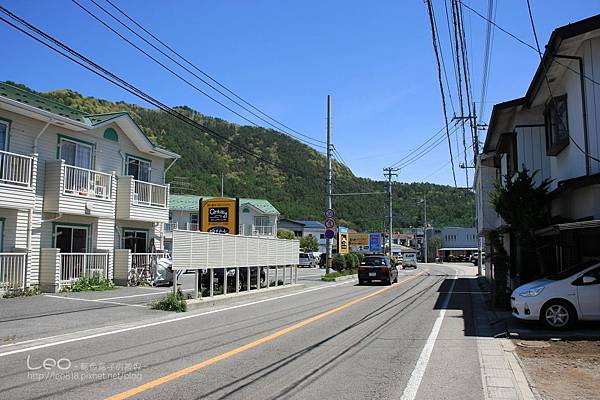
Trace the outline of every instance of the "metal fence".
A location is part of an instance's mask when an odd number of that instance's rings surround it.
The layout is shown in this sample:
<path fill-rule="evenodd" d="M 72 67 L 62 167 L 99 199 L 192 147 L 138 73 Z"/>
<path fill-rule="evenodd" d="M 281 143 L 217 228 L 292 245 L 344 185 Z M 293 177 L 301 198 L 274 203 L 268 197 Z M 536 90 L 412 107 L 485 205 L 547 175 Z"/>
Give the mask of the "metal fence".
<path fill-rule="evenodd" d="M 27 258 L 27 253 L 0 253 L 0 291 L 5 291 L 13 289 L 23 289 L 25 286 Z"/>
<path fill-rule="evenodd" d="M 104 278 L 108 278 L 108 261 L 109 253 L 60 253 L 60 276 L 59 281 L 60 285 L 67 285 L 80 278 L 98 276 Z"/>
<path fill-rule="evenodd" d="M 147 205 L 165 208 L 167 207 L 168 186 L 141 181 L 133 180 L 134 184 L 134 202 L 139 205 Z"/>
<path fill-rule="evenodd" d="M 105 199 L 110 199 L 111 195 L 111 174 L 104 173 L 78 167 L 68 165 L 64 165 L 64 193 L 77 195 L 83 197 L 87 197 Z"/>
<path fill-rule="evenodd" d="M 32 171 L 33 157 L 8 152 L 4 151 L 0 151 L 0 183 L 27 187 L 31 186 Z"/>

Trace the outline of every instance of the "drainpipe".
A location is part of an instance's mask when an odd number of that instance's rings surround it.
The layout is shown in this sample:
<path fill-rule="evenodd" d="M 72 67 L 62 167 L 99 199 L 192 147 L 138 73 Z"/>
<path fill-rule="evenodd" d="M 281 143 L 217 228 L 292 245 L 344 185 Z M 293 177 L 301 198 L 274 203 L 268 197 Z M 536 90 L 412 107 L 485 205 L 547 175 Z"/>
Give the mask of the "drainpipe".
<path fill-rule="evenodd" d="M 41 136 L 47 129 L 55 120 L 51 118 L 48 121 L 42 129 L 36 136 L 34 139 L 32 152 L 35 154 L 36 152 L 37 154 L 37 147 L 38 141 Z"/>
<path fill-rule="evenodd" d="M 585 159 L 586 175 L 590 174 L 589 144 L 588 124 L 587 115 L 587 111 L 585 91 L 585 79 L 583 61 L 583 57 L 554 54 L 553 56 L 556 58 L 561 58 L 570 60 L 574 60 L 578 61 L 579 65 L 579 71 L 581 91 L 581 97 L 583 120 L 584 143 Z"/>
<path fill-rule="evenodd" d="M 121 156 L 123 161 L 122 173 L 124 176 L 126 169 L 126 157 L 120 149 L 118 152 L 120 156 Z"/>
<path fill-rule="evenodd" d="M 168 171 L 174 164 L 178 159 L 179 158 L 174 158 L 173 160 L 167 167 L 163 172 L 163 183 L 167 182 L 166 181 L 166 175 Z"/>

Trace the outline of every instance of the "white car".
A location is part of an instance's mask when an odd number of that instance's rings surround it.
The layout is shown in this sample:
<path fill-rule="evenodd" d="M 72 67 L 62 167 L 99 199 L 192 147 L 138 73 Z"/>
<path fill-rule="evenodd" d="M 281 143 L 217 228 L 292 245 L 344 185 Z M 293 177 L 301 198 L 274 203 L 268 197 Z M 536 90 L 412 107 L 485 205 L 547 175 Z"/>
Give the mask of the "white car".
<path fill-rule="evenodd" d="M 578 264 L 569 269 L 554 275 L 525 284 L 514 290 L 511 296 L 512 315 L 517 318 L 525 320 L 539 320 L 548 327 L 554 329 L 564 329 L 570 327 L 578 320 L 600 320 L 600 260 L 593 260 Z"/>

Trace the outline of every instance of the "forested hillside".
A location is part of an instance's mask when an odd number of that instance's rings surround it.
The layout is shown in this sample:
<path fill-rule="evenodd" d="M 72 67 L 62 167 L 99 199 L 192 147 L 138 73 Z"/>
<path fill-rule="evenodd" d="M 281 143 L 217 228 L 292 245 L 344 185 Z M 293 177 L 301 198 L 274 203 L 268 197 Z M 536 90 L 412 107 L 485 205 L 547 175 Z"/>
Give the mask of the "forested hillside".
<path fill-rule="evenodd" d="M 323 219 L 323 212 L 326 204 L 325 189 L 325 156 L 293 138 L 269 129 L 237 125 L 221 119 L 206 116 L 186 106 L 176 107 L 179 111 L 264 158 L 284 167 L 280 169 L 264 163 L 208 135 L 161 111 L 122 102 L 114 102 L 83 96 L 71 90 L 57 90 L 40 94 L 88 113 L 101 113 L 119 111 L 128 111 L 150 139 L 159 145 L 181 154 L 182 158 L 169 172 L 168 180 L 173 183 L 174 192 L 210 195 L 218 195 L 220 191 L 220 173 L 225 173 L 225 195 L 230 196 L 265 198 L 271 201 L 284 216 L 296 219 Z M 394 226 L 410 227 L 422 224 L 422 206 L 417 201 L 427 194 L 427 220 L 437 226 L 472 226 L 474 217 L 474 195 L 468 191 L 447 186 L 424 183 L 395 183 L 394 188 Z M 386 211 L 386 195 L 363 197 L 348 196 L 335 198 L 334 204 L 338 217 L 352 227 L 360 229 L 381 229 Z M 334 162 L 334 193 L 385 191 L 385 182 L 356 177 L 347 166 Z"/>

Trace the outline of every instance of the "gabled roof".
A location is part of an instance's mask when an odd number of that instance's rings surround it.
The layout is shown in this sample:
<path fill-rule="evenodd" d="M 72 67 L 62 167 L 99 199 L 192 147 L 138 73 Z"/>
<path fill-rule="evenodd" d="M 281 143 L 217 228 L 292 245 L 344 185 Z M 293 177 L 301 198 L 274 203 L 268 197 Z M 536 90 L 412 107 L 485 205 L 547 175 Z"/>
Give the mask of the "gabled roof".
<path fill-rule="evenodd" d="M 114 123 L 120 127 L 139 150 L 164 158 L 181 158 L 178 154 L 171 152 L 156 145 L 149 140 L 141 129 L 133 120 L 127 112 L 116 112 L 100 114 L 88 114 L 76 109 L 5 82 L 0 82 L 0 100 L 7 104 L 7 108 L 23 112 L 27 115 L 45 121 L 56 120 L 55 124 L 66 125 L 75 130 L 80 131 L 97 128 Z"/>
<path fill-rule="evenodd" d="M 169 210 L 190 211 L 198 211 L 200 198 L 209 199 L 216 198 L 213 196 L 183 195 L 172 194 L 169 198 Z M 265 214 L 271 214 L 280 215 L 279 211 L 267 200 L 263 199 L 245 198 L 240 198 L 240 206 L 249 205 L 255 208 Z"/>
<path fill-rule="evenodd" d="M 318 221 L 306 220 L 296 220 L 294 221 L 302 224 L 308 229 L 325 229 L 325 227 L 322 223 Z"/>

